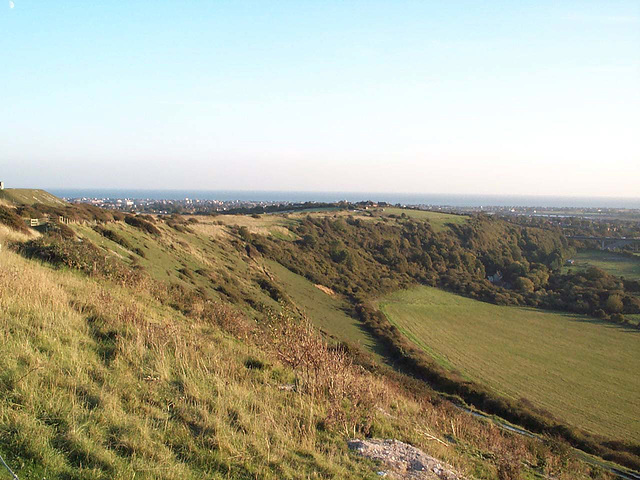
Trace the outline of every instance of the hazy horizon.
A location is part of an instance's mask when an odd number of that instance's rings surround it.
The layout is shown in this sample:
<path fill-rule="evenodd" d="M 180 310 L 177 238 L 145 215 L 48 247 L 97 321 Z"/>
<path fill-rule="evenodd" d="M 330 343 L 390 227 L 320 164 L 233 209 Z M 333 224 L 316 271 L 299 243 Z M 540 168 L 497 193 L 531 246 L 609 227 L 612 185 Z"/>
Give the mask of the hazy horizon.
<path fill-rule="evenodd" d="M 377 201 L 391 204 L 443 206 L 454 207 L 520 207 L 567 208 L 640 209 L 640 197 L 591 197 L 536 195 L 511 195 L 389 192 L 317 191 L 313 192 L 297 191 L 235 190 L 204 190 L 182 189 L 178 190 L 156 189 L 54 189 L 47 190 L 60 197 L 69 198 L 117 198 L 167 200 L 183 200 L 187 198 L 194 200 L 287 202 L 321 202 L 332 203 L 344 200 L 352 202 L 367 201 Z"/>
<path fill-rule="evenodd" d="M 250 194 L 255 192 L 262 193 L 289 193 L 312 194 L 339 194 L 343 193 L 354 194 L 404 195 L 411 196 L 437 196 L 476 197 L 480 196 L 489 197 L 521 197 L 544 198 L 591 198 L 640 200 L 640 194 L 627 196 L 623 195 L 602 195 L 538 194 L 511 194 L 471 192 L 455 193 L 439 191 L 388 191 L 382 190 L 378 191 L 356 190 L 307 190 L 285 189 L 215 189 L 175 188 L 101 187 L 74 186 L 70 187 L 40 186 L 7 186 L 7 188 L 40 188 L 44 190 L 72 192 L 70 191 L 99 191 L 110 192 L 117 191 L 152 192 L 184 192 L 188 191 L 205 193 L 210 192 L 234 192 Z"/>
<path fill-rule="evenodd" d="M 617 198 L 640 197 L 640 3 L 636 1 L 542 2 L 527 4 L 499 1 L 483 2 L 305 2 L 150 2 L 103 2 L 15 0 L 0 10 L 1 51 L 0 178 L 10 187 L 272 191 L 418 193 L 433 195 L 508 195 Z"/>

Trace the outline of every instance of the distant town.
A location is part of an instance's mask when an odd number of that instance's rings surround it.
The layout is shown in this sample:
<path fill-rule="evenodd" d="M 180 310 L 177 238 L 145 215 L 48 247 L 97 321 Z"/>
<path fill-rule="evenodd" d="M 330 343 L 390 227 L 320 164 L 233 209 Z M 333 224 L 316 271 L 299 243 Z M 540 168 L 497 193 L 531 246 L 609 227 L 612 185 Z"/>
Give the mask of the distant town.
<path fill-rule="evenodd" d="M 104 208 L 130 212 L 164 214 L 180 213 L 187 214 L 197 214 L 259 212 L 265 213 L 292 210 L 323 208 L 369 208 L 389 206 L 464 214 L 473 213 L 485 213 L 490 215 L 539 217 L 553 219 L 561 219 L 567 217 L 575 217 L 593 220 L 621 220 L 640 221 L 640 209 L 610 208 L 584 208 L 517 206 L 469 206 L 465 207 L 433 204 L 392 204 L 385 202 L 362 201 L 358 202 L 349 202 L 345 200 L 336 202 L 313 202 L 225 200 L 184 198 L 183 199 L 121 198 L 73 197 L 64 199 L 71 203 L 85 203 Z"/>

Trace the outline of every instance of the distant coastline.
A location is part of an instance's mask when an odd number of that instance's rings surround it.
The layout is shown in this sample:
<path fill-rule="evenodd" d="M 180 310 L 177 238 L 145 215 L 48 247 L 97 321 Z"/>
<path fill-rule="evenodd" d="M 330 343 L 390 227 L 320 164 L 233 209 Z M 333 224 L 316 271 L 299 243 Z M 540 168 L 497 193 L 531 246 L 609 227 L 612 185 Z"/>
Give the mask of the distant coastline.
<path fill-rule="evenodd" d="M 285 202 L 303 202 L 307 201 L 330 202 L 345 200 L 353 202 L 370 200 L 375 201 L 383 201 L 394 204 L 464 207 L 479 207 L 483 206 L 561 208 L 611 208 L 640 209 L 640 198 L 535 196 L 436 194 L 363 192 L 316 192 L 270 191 L 199 190 L 119 189 L 89 189 L 47 189 L 52 193 L 63 198 L 114 198 L 182 200 L 186 198 L 203 200 Z"/>

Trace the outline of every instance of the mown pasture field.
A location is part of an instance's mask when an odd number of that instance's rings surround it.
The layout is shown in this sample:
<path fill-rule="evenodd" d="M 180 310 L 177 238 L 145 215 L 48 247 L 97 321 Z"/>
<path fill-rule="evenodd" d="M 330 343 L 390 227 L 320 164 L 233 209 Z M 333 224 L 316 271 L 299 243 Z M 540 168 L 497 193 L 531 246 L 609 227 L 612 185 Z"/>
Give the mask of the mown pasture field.
<path fill-rule="evenodd" d="M 523 308 L 498 306 L 470 299 L 429 287 L 417 287 L 391 294 L 381 299 L 379 305 L 390 321 L 418 346 L 447 368 L 455 369 L 471 380 L 487 385 L 500 394 L 512 398 L 526 398 L 536 406 L 545 409 L 561 420 L 590 432 L 616 438 L 640 442 L 640 382 L 637 375 L 640 370 L 640 331 L 585 317 Z"/>
<path fill-rule="evenodd" d="M 594 250 L 586 250 L 577 252 L 573 258 L 575 262 L 574 264 L 565 268 L 566 271 L 570 268 L 574 270 L 583 270 L 593 266 L 599 268 L 610 274 L 617 276 L 622 276 L 628 279 L 640 280 L 640 256 L 628 256 L 613 252 Z"/>

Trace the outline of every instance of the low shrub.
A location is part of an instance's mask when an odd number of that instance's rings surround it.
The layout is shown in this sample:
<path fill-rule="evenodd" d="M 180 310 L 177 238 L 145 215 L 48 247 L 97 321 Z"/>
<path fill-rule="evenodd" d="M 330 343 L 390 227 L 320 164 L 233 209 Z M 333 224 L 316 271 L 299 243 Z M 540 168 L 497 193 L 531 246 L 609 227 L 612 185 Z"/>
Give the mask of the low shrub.
<path fill-rule="evenodd" d="M 38 259 L 58 267 L 65 267 L 81 271 L 87 275 L 98 276 L 121 282 L 133 281 L 139 278 L 140 271 L 129 267 L 116 259 L 106 254 L 94 244 L 87 240 L 78 240 L 61 236 L 47 234 L 43 237 L 25 242 L 17 245 L 17 251 L 25 257 Z"/>
<path fill-rule="evenodd" d="M 104 227 L 100 225 L 96 225 L 93 229 L 104 237 L 116 243 L 129 250 L 133 250 L 133 246 L 126 239 L 116 232 L 110 229 Z"/>
<path fill-rule="evenodd" d="M 16 213 L 15 209 L 7 207 L 0 205 L 0 224 L 4 224 L 13 230 L 23 233 L 29 233 L 29 229 L 26 227 L 25 223 L 21 217 Z"/>
<path fill-rule="evenodd" d="M 141 216 L 127 215 L 124 220 L 127 224 L 132 226 L 152 235 L 156 235 L 157 236 L 161 234 L 160 230 L 147 219 L 143 217 L 150 217 L 148 216 Z"/>

